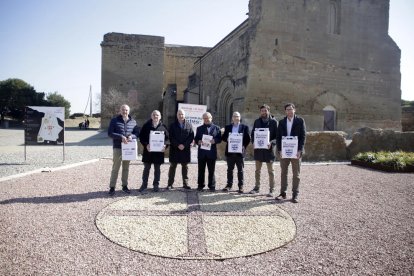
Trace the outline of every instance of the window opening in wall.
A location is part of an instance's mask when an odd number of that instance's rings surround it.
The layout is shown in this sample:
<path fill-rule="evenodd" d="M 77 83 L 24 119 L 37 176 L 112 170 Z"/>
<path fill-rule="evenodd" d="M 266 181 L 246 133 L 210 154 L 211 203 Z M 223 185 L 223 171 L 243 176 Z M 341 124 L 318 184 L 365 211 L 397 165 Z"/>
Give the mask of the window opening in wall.
<path fill-rule="evenodd" d="M 151 64 L 148 64 L 148 66 L 151 66 Z"/>
<path fill-rule="evenodd" d="M 340 34 L 340 22 L 341 16 L 340 18 L 341 10 L 341 1 L 339 0 L 330 0 L 329 5 L 328 24 L 328 32 L 331 34 Z"/>
<path fill-rule="evenodd" d="M 326 106 L 323 110 L 324 117 L 323 130 L 326 131 L 335 131 L 336 129 L 336 110 L 334 107 L 330 106 Z"/>

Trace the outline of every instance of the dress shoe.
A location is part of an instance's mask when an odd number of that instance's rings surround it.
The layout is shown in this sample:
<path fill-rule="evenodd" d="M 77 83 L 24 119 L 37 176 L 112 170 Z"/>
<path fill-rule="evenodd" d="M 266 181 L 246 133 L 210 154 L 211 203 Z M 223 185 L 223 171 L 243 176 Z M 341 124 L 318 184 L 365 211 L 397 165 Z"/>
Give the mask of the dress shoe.
<path fill-rule="evenodd" d="M 238 189 L 238 193 L 241 194 L 245 193 L 244 192 L 244 189 L 242 187 Z"/>
<path fill-rule="evenodd" d="M 191 190 L 191 187 L 187 185 L 183 185 L 183 188 L 187 190 Z"/>
<path fill-rule="evenodd" d="M 275 200 L 287 199 L 286 198 L 286 193 L 284 192 L 282 193 L 275 198 Z"/>
<path fill-rule="evenodd" d="M 174 189 L 172 185 L 169 185 L 165 188 L 168 190 L 173 190 Z"/>
<path fill-rule="evenodd" d="M 115 188 L 113 188 L 111 187 L 108 193 L 111 197 L 112 196 L 115 194 Z"/>
<path fill-rule="evenodd" d="M 226 187 L 222 189 L 222 191 L 227 192 L 228 192 L 232 189 L 231 188 L 230 186 L 226 186 Z"/>
<path fill-rule="evenodd" d="M 298 203 L 299 202 L 297 198 L 298 197 L 292 197 L 291 202 L 294 203 Z"/>
<path fill-rule="evenodd" d="M 127 186 L 123 186 L 125 187 L 122 187 L 122 191 L 128 194 L 132 193 L 131 192 L 130 189 L 129 190 Z"/>

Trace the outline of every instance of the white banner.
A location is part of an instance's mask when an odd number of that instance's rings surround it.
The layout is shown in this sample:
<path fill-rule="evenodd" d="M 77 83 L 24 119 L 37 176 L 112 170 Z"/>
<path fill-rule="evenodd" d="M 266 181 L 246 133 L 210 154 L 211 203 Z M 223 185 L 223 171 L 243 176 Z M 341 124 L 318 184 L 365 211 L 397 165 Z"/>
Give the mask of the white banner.
<path fill-rule="evenodd" d="M 194 133 L 196 133 L 196 128 L 202 125 L 203 125 L 202 115 L 207 111 L 207 106 L 205 105 L 199 105 L 189 104 L 179 103 L 178 105 L 178 109 L 183 109 L 185 112 L 185 116 L 187 121 L 191 123 L 193 128 Z"/>
<path fill-rule="evenodd" d="M 297 158 L 298 144 L 298 137 L 296 136 L 282 136 L 282 158 L 292 158 L 296 159 Z"/>
<path fill-rule="evenodd" d="M 268 128 L 256 128 L 254 132 L 254 149 L 268 149 L 269 139 L 270 133 Z"/>
<path fill-rule="evenodd" d="M 231 153 L 242 153 L 243 151 L 243 134 L 241 133 L 230 133 L 228 139 L 228 152 Z"/>
<path fill-rule="evenodd" d="M 165 137 L 164 132 L 165 131 L 150 131 L 150 152 L 162 152 L 164 148 Z"/>
<path fill-rule="evenodd" d="M 127 144 L 123 143 L 121 143 L 122 155 L 122 160 L 137 160 L 138 150 L 137 145 L 137 141 L 136 139 L 132 139 L 134 140 L 128 142 Z"/>

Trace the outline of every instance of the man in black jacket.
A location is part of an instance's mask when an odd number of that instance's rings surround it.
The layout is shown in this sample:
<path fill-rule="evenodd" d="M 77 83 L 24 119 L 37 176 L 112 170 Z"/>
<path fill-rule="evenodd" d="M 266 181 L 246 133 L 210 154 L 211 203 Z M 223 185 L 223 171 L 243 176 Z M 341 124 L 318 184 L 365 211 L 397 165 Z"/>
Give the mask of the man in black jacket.
<path fill-rule="evenodd" d="M 194 139 L 194 134 L 191 123 L 185 119 L 185 112 L 182 108 L 177 111 L 177 120 L 172 124 L 169 129 L 170 147 L 170 151 L 169 158 L 170 164 L 168 176 L 168 184 L 167 189 L 172 189 L 174 181 L 177 164 L 181 164 L 182 171 L 183 187 L 185 189 L 191 189 L 188 184 L 188 165 L 191 161 L 191 144 Z"/>
<path fill-rule="evenodd" d="M 153 192 L 159 192 L 160 171 L 160 167 L 164 162 L 164 154 L 165 150 L 168 146 L 169 142 L 169 137 L 167 128 L 161 121 L 161 114 L 158 110 L 154 110 L 151 115 L 151 119 L 146 122 L 143 126 L 139 136 L 140 142 L 143 146 L 143 156 L 142 160 L 144 164 L 144 168 L 142 178 L 142 184 L 139 190 L 140 193 L 145 193 L 147 188 L 149 175 L 152 163 L 154 167 Z M 159 151 L 154 151 L 150 146 L 150 139 L 151 131 L 160 132 L 164 133 L 164 143 L 163 148 Z"/>
<path fill-rule="evenodd" d="M 139 134 L 139 130 L 135 120 L 128 114 L 130 110 L 129 106 L 124 104 L 120 108 L 120 114 L 117 116 L 111 119 L 108 130 L 108 135 L 113 141 L 113 164 L 111 174 L 109 195 L 113 196 L 115 193 L 115 188 L 118 176 L 119 170 L 122 163 L 122 174 L 121 178 L 122 184 L 122 190 L 126 193 L 130 193 L 130 190 L 128 188 L 128 179 L 130 160 L 122 160 L 121 142 L 126 144 L 134 139 L 136 139 Z"/>
<path fill-rule="evenodd" d="M 260 107 L 260 118 L 255 120 L 251 135 L 253 145 L 254 143 L 254 137 L 256 129 L 268 129 L 269 133 L 269 141 L 267 145 L 264 146 L 267 148 L 254 148 L 255 172 L 255 185 L 254 189 L 249 192 L 252 194 L 259 193 L 261 172 L 262 164 L 266 162 L 269 178 L 269 193 L 266 195 L 269 197 L 273 197 L 275 181 L 273 164 L 275 160 L 275 152 L 276 142 L 277 126 L 278 122 L 271 116 L 270 111 L 270 107 L 265 104 Z"/>
<path fill-rule="evenodd" d="M 199 147 L 198 150 L 198 191 L 202 191 L 205 186 L 205 169 L 207 164 L 208 172 L 208 187 L 210 191 L 215 191 L 215 167 L 217 156 L 217 146 L 215 146 L 221 142 L 221 132 L 220 127 L 212 123 L 212 116 L 209 112 L 205 112 L 202 117 L 204 124 L 198 127 L 196 131 L 195 142 Z M 211 135 L 211 139 L 207 141 L 205 140 Z M 207 135 L 205 137 L 206 139 L 203 139 L 203 135 Z"/>
<path fill-rule="evenodd" d="M 288 168 L 290 163 L 292 164 L 293 181 L 292 182 L 292 202 L 299 203 L 297 198 L 299 193 L 300 173 L 301 159 L 304 152 L 304 146 L 306 138 L 306 128 L 305 121 L 301 118 L 295 115 L 295 107 L 293 103 L 289 103 L 284 106 L 286 117 L 279 121 L 279 125 L 277 137 L 277 146 L 278 154 L 280 158 L 281 174 L 281 191 L 280 195 L 276 197 L 276 200 L 285 199 L 286 197 Z M 281 153 L 282 149 L 282 136 L 296 136 L 298 142 L 297 155 L 293 158 L 283 158 Z"/>
<path fill-rule="evenodd" d="M 246 125 L 240 123 L 241 119 L 241 116 L 239 112 L 233 112 L 232 119 L 233 123 L 229 125 L 225 126 L 225 130 L 222 139 L 226 144 L 227 142 L 225 152 L 228 169 L 227 167 L 227 186 L 222 190 L 227 192 L 231 190 L 233 183 L 233 171 L 236 164 L 237 168 L 237 172 L 239 193 L 243 193 L 244 177 L 244 160 L 246 149 L 251 139 L 249 133 L 249 127 Z M 242 136 L 242 152 L 240 153 L 229 152 L 229 137 L 231 133 L 235 133 Z"/>

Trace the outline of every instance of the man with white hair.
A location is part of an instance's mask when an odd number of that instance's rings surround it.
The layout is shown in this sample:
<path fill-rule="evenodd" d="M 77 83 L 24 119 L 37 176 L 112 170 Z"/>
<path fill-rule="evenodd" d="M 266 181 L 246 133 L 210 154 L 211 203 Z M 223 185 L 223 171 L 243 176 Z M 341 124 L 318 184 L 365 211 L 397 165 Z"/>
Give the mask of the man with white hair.
<path fill-rule="evenodd" d="M 208 187 L 210 191 L 215 191 L 215 167 L 217 156 L 217 146 L 215 146 L 221 142 L 221 132 L 220 127 L 212 123 L 212 116 L 209 112 L 205 112 L 202 116 L 204 124 L 198 127 L 196 131 L 195 142 L 199 146 L 198 151 L 198 191 L 203 191 L 205 184 L 205 169 L 207 164 L 208 172 Z"/>
<path fill-rule="evenodd" d="M 118 176 L 119 170 L 122 163 L 122 175 L 121 179 L 122 183 L 122 190 L 126 193 L 130 193 L 130 190 L 128 188 L 128 179 L 130 160 L 122 160 L 122 153 L 121 144 L 124 143 L 126 144 L 134 139 L 136 139 L 139 134 L 139 129 L 135 120 L 129 115 L 130 109 L 128 105 L 125 104 L 120 107 L 120 114 L 112 119 L 110 122 L 108 130 L 108 135 L 113 141 L 113 164 L 111 174 L 109 195 L 113 196 L 115 193 L 115 188 Z"/>

